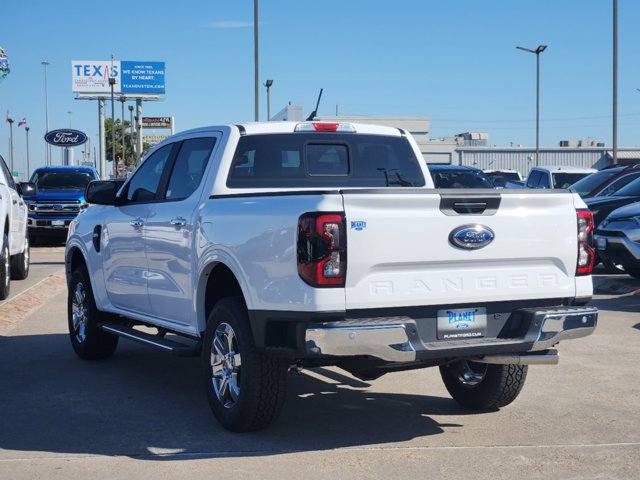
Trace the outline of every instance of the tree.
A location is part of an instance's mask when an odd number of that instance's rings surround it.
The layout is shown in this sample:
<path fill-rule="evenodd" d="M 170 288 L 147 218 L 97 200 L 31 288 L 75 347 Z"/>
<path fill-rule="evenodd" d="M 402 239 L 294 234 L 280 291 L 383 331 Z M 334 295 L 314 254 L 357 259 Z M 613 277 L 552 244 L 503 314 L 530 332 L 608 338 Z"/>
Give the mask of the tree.
<path fill-rule="evenodd" d="M 125 120 L 123 124 L 119 119 L 115 119 L 115 156 L 117 161 L 122 160 L 122 139 L 124 134 L 125 154 L 125 165 L 128 170 L 132 169 L 136 165 L 135 142 L 136 142 L 135 135 L 132 137 L 130 129 L 130 122 Z M 105 118 L 105 133 L 106 157 L 108 161 L 112 160 L 112 135 L 113 123 L 110 118 Z M 143 157 L 150 148 L 150 145 L 143 143 Z"/>

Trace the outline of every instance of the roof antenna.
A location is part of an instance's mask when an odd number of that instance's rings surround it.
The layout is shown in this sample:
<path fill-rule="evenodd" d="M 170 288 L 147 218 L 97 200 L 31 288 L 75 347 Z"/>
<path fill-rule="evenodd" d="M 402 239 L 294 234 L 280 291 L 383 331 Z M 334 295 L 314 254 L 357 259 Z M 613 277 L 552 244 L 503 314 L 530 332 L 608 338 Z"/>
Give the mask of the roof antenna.
<path fill-rule="evenodd" d="M 308 117 L 306 120 L 307 121 L 313 121 L 314 119 L 317 115 L 317 110 L 319 106 L 320 101 L 323 91 L 322 87 L 320 90 L 320 91 L 316 105 L 315 109 L 313 111 Z"/>

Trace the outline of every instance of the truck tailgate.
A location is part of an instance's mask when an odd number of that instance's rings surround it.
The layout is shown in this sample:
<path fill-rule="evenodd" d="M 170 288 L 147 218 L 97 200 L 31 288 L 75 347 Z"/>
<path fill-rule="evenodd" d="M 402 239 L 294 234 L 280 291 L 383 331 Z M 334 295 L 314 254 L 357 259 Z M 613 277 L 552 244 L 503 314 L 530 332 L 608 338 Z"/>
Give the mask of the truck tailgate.
<path fill-rule="evenodd" d="M 575 296 L 576 288 L 575 275 L 577 256 L 577 222 L 573 195 L 567 192 L 480 191 L 473 193 L 450 190 L 405 191 L 393 190 L 348 190 L 342 192 L 347 223 L 347 252 L 346 309 L 361 309 L 429 305 L 478 304 L 511 300 L 566 298 Z M 453 235 L 465 227 L 480 225 L 479 231 L 493 233 L 493 239 L 479 249 L 454 245 Z"/>

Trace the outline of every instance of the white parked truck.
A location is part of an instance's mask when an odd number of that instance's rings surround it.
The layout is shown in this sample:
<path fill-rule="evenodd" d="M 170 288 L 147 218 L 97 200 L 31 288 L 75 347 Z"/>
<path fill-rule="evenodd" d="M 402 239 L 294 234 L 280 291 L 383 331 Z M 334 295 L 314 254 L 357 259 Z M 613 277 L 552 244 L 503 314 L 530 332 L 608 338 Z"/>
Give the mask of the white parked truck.
<path fill-rule="evenodd" d="M 27 208 L 21 194 L 22 190 L 20 185 L 15 183 L 11 172 L 0 155 L 0 284 L 0 300 L 4 300 L 9 296 L 11 280 L 22 280 L 28 277 L 30 262 L 29 240 L 27 232 Z"/>
<path fill-rule="evenodd" d="M 66 249 L 66 268 L 69 288 L 68 319 L 72 347 L 82 359 L 100 359 L 112 355 L 121 336 L 182 355 L 201 355 L 202 382 L 214 415 L 226 428 L 236 431 L 256 430 L 271 424 L 284 403 L 288 368 L 337 366 L 365 380 L 390 372 L 436 366 L 453 398 L 470 409 L 495 409 L 515 400 L 525 381 L 528 365 L 558 363 L 557 342 L 589 335 L 597 324 L 597 309 L 586 306 L 592 295 L 592 216 L 578 195 L 562 190 L 435 189 L 414 139 L 403 130 L 380 126 L 319 122 L 272 122 L 202 128 L 176 134 L 154 148 L 127 181 L 96 181 L 87 186 L 86 199 L 92 205 L 71 223 Z"/>

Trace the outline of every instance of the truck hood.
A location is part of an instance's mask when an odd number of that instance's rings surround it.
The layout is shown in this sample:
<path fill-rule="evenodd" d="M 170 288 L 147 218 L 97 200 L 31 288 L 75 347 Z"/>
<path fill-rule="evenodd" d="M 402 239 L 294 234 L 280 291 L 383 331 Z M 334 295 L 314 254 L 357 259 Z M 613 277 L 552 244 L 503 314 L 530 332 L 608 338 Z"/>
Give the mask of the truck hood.
<path fill-rule="evenodd" d="M 84 200 L 84 189 L 40 189 L 35 196 L 26 196 L 23 198 L 27 201 L 39 201 L 76 200 Z"/>

